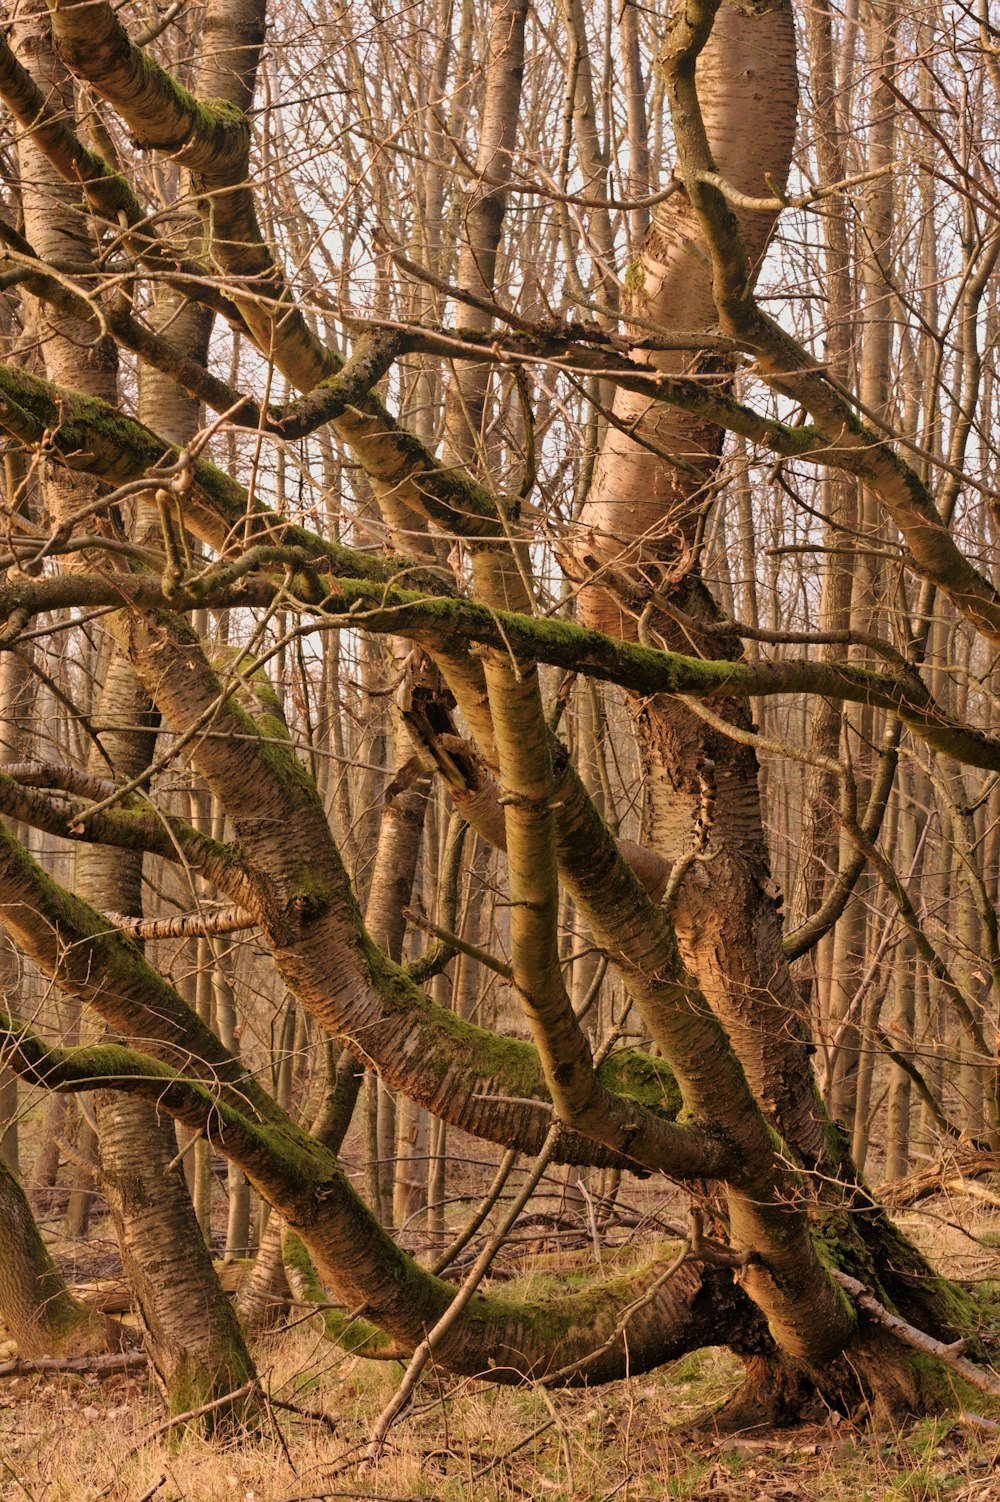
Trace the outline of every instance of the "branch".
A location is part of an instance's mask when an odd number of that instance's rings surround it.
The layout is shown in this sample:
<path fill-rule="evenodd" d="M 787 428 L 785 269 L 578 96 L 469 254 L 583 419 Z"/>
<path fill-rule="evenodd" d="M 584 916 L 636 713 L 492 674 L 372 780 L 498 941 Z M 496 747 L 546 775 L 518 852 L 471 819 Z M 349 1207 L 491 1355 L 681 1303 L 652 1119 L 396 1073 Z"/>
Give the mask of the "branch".
<path fill-rule="evenodd" d="M 158 238 L 150 226 L 149 216 L 125 178 L 113 170 L 101 155 L 84 147 L 71 129 L 60 106 L 49 100 L 14 55 L 4 34 L 0 31 L 0 94 L 21 129 L 30 134 L 48 161 L 73 188 L 81 191 L 94 215 L 120 235 L 124 249 L 186 297 L 203 303 L 235 326 L 243 327 L 242 320 L 230 300 L 205 280 L 205 265 L 186 260 Z"/>
<path fill-rule="evenodd" d="M 22 369 L 0 362 L 0 424 L 7 433 L 29 447 L 44 446 L 72 471 L 86 473 L 106 483 L 121 484 L 148 478 L 150 491 L 172 474 L 184 451 L 108 403 L 53 384 Z M 238 526 L 244 543 L 255 537 L 274 543 L 303 544 L 332 558 L 340 552 L 336 544 L 326 545 L 318 535 L 288 524 L 282 517 L 252 501 L 244 487 L 210 463 L 200 458 L 191 468 L 190 483 L 181 500 L 185 524 L 211 546 L 224 550 L 231 540 L 231 529 Z M 303 436 L 364 400 L 370 386 L 399 350 L 396 335 L 376 333 L 359 341 L 350 362 L 309 396 L 278 411 L 272 425 L 286 439 Z M 378 559 L 368 561 L 379 572 Z"/>
<path fill-rule="evenodd" d="M 853 854 L 836 873 L 828 893 L 815 912 L 807 916 L 798 928 L 784 936 L 783 946 L 786 957 L 791 962 L 808 952 L 828 933 L 843 914 L 866 862 L 865 852 L 856 846 Z M 878 839 L 887 809 L 896 773 L 903 722 L 895 719 L 889 726 L 880 747 L 877 771 L 871 782 L 868 804 L 859 826 L 868 840 L 874 841 Z"/>
<path fill-rule="evenodd" d="M 461 953 L 474 960 L 510 983 L 513 979 L 513 973 L 510 965 L 497 958 L 484 949 L 463 939 L 458 935 L 438 926 L 420 914 L 406 907 L 402 915 L 409 923 L 427 933 L 438 940 L 450 959 L 457 953 Z"/>
<path fill-rule="evenodd" d="M 897 1049 L 883 1028 L 877 1025 L 873 1028 L 873 1035 L 880 1048 L 905 1075 L 910 1079 L 932 1118 L 943 1134 L 955 1140 L 961 1140 L 963 1134 L 946 1116 L 940 1102 L 928 1084 L 923 1074 L 911 1059 Z"/>
<path fill-rule="evenodd" d="M 329 579 L 325 557 L 315 558 L 300 550 L 262 549 L 257 557 L 178 583 L 166 594 L 159 581 L 138 575 L 115 575 L 113 579 L 72 575 L 13 583 L 0 590 L 0 614 L 9 617 L 64 605 L 134 604 L 149 609 L 169 607 L 178 611 L 273 602 L 278 586 L 263 580 L 248 581 L 243 590 L 230 590 L 231 579 L 244 577 L 246 567 L 272 559 L 304 568 L 309 560 L 313 576 L 294 579 L 300 604 L 320 611 L 324 626 L 406 635 L 433 650 L 447 649 L 449 643 L 490 645 L 528 661 L 546 662 L 644 694 L 669 693 L 720 701 L 801 692 L 885 708 L 934 749 L 968 765 L 1000 771 L 1000 740 L 951 717 L 936 703 L 915 669 L 882 672 L 850 662 L 787 660 L 754 663 L 694 658 L 624 641 L 568 622 L 485 608 L 472 601 L 399 589 L 364 578 Z M 362 573 L 365 557 L 338 548 Z M 401 577 L 406 566 L 390 571 Z"/>
<path fill-rule="evenodd" d="M 75 1357 L 43 1357 L 31 1359 L 20 1357 L 0 1364 L 0 1378 L 26 1376 L 44 1373 L 67 1373 L 92 1375 L 100 1379 L 143 1369 L 148 1365 L 148 1357 L 144 1349 L 124 1352 Z"/>
<path fill-rule="evenodd" d="M 336 581 L 323 605 L 330 624 L 407 635 L 432 650 L 454 642 L 486 644 L 529 661 L 545 662 L 613 683 L 641 694 L 672 693 L 714 701 L 803 692 L 886 708 L 935 749 L 965 763 L 989 770 L 1000 770 L 1000 740 L 951 718 L 935 703 L 916 671 L 884 673 L 849 662 L 790 660 L 752 663 L 695 658 L 623 641 L 565 621 L 528 616 L 486 608 L 468 600 L 428 600 L 408 591 L 370 587 L 362 581 Z"/>
<path fill-rule="evenodd" d="M 28 1077 L 57 1089 L 82 1090 L 98 1082 L 144 1096 L 172 1116 L 201 1131 L 246 1172 L 257 1189 L 307 1245 L 323 1276 L 349 1309 L 364 1304 L 369 1317 L 412 1350 L 452 1304 L 456 1289 L 419 1266 L 391 1240 L 363 1203 L 331 1153 L 275 1107 L 266 1126 L 257 1125 L 196 1082 L 179 1076 L 154 1060 L 114 1044 L 68 1050 L 47 1046 L 18 1024 L 0 1016 L 0 1032 L 9 1039 L 12 1064 Z M 442 1340 L 439 1357 L 450 1369 L 509 1382 L 550 1368 L 556 1353 L 572 1357 L 599 1345 L 603 1352 L 592 1380 L 607 1380 L 628 1370 L 643 1370 L 706 1342 L 763 1328 L 758 1312 L 729 1287 L 704 1288 L 712 1270 L 695 1271 L 666 1298 L 643 1312 L 642 1324 L 605 1352 L 603 1341 L 615 1325 L 618 1302 L 631 1303 L 648 1277 L 642 1270 L 604 1286 L 607 1295 L 596 1306 L 591 1288 L 543 1302 L 516 1302 L 503 1295 L 479 1295 Z"/>
<path fill-rule="evenodd" d="M 695 61 L 710 32 L 719 0 L 693 0 L 674 24 L 661 58 L 671 102 L 677 147 L 685 185 L 712 256 L 713 294 L 724 333 L 753 345 L 758 352 L 757 370 L 775 391 L 801 404 L 825 442 L 837 448 L 836 463 L 855 474 L 869 486 L 901 533 L 909 549 L 908 564 L 926 580 L 941 589 L 964 616 L 993 643 L 1000 643 L 1000 592 L 960 551 L 936 506 L 930 490 L 901 454 L 857 415 L 854 397 L 819 369 L 811 354 L 760 309 L 755 299 L 743 240 L 733 209 L 713 178 L 715 173 L 695 84 Z"/>
<path fill-rule="evenodd" d="M 813 188 L 807 193 L 799 195 L 780 193 L 771 198 L 762 198 L 743 193 L 718 173 L 711 171 L 702 171 L 697 174 L 697 181 L 716 188 L 731 205 L 752 213 L 776 213 L 786 208 L 805 209 L 832 196 L 840 195 L 850 188 L 861 186 L 891 174 L 900 167 L 901 162 L 893 162 L 880 168 L 851 177 L 847 177 L 826 186 Z"/>
<path fill-rule="evenodd" d="M 971 1361 L 962 1354 L 966 1343 L 962 1340 L 947 1344 L 908 1323 L 885 1308 L 861 1282 L 836 1268 L 831 1268 L 832 1276 L 876 1322 L 888 1330 L 898 1340 L 925 1354 L 935 1358 L 958 1373 L 968 1384 L 983 1392 L 1000 1398 L 1000 1375 Z"/>
<path fill-rule="evenodd" d="M 255 901 L 255 876 L 231 845 L 213 839 L 176 816 L 150 806 L 148 801 L 91 815 L 91 805 L 80 801 L 51 797 L 36 789 L 67 789 L 103 799 L 115 794 L 117 785 L 64 766 L 38 763 L 24 763 L 0 766 L 0 814 L 75 843 L 94 843 L 155 855 L 172 862 L 183 862 L 239 904 Z"/>
<path fill-rule="evenodd" d="M 53 33 L 62 60 L 117 110 L 138 142 L 166 153 L 193 173 L 200 192 L 209 202 L 208 225 L 213 256 L 229 276 L 244 283 L 252 295 L 233 297 L 260 351 L 275 360 L 294 383 L 306 391 L 336 372 L 341 361 L 311 332 L 296 298 L 271 253 L 257 219 L 250 164 L 251 130 L 245 113 L 227 100 L 199 101 L 161 66 L 132 42 L 110 5 L 94 0 L 82 7 L 74 0 L 50 0 Z M 258 32 L 254 7 L 249 13 L 243 63 L 251 95 L 258 51 L 263 35 L 262 15 Z M 258 287 L 280 306 L 278 313 L 264 306 L 253 293 Z"/>
<path fill-rule="evenodd" d="M 142 940 L 171 939 L 214 936 L 246 931 L 258 927 L 258 918 L 239 907 L 225 910 L 190 913 L 162 919 L 145 919 L 108 912 L 108 918 L 118 929 L 134 938 Z"/>

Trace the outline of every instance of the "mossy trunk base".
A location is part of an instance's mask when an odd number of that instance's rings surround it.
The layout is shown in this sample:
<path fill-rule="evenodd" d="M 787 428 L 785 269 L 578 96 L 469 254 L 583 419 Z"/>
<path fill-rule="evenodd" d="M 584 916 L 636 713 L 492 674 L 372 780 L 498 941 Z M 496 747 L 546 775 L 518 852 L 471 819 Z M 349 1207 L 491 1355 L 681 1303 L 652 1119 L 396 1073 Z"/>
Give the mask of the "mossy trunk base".
<path fill-rule="evenodd" d="M 907 1347 L 876 1326 L 863 1324 L 847 1349 L 817 1373 L 776 1353 L 744 1356 L 745 1374 L 740 1386 L 718 1410 L 698 1421 L 698 1429 L 713 1428 L 719 1433 L 727 1434 L 829 1421 L 835 1414 L 872 1429 L 892 1428 L 921 1416 L 944 1413 L 958 1405 L 958 1391 L 942 1363 Z"/>

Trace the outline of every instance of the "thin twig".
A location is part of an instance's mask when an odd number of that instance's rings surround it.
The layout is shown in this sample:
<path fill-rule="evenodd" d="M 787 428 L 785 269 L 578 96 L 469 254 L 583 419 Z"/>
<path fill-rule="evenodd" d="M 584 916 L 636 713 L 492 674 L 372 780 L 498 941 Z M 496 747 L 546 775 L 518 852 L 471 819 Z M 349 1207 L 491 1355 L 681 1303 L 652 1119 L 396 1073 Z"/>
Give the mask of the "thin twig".
<path fill-rule="evenodd" d="M 404 908 L 402 915 L 409 923 L 436 938 L 447 947 L 465 955 L 509 981 L 513 980 L 513 973 L 509 965 L 491 955 L 488 951 L 470 943 L 451 931 L 441 927 L 410 908 Z"/>
<path fill-rule="evenodd" d="M 474 1295 L 515 1222 L 536 1189 L 558 1145 L 563 1129 L 561 1123 L 555 1122 L 549 1129 L 522 1188 L 503 1217 L 497 1229 L 479 1255 L 453 1299 L 435 1325 L 414 1352 L 403 1378 L 396 1392 L 378 1417 L 365 1453 L 365 1466 L 373 1464 L 380 1453 L 386 1436 L 393 1423 L 408 1401 L 436 1347 L 456 1322 Z"/>
<path fill-rule="evenodd" d="M 256 1377 L 240 1387 L 218 1398 L 173 1416 L 151 1430 L 134 1446 L 127 1452 L 126 1459 L 130 1458 L 155 1439 L 167 1433 L 176 1427 L 208 1414 L 251 1394 L 253 1390 L 260 1387 L 260 1379 Z"/>

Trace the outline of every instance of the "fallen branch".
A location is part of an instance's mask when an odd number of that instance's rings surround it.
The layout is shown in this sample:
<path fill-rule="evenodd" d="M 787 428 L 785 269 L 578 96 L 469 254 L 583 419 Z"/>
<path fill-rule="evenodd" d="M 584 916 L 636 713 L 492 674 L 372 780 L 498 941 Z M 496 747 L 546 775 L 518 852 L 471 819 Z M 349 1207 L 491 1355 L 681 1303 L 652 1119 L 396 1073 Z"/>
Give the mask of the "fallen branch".
<path fill-rule="evenodd" d="M 880 1201 L 887 1206 L 899 1209 L 946 1191 L 965 1193 L 970 1191 L 969 1181 L 992 1174 L 1000 1173 L 1000 1154 L 983 1150 L 973 1144 L 967 1144 L 912 1175 L 885 1185 L 880 1189 Z"/>
<path fill-rule="evenodd" d="M 1000 1374 L 973 1362 L 964 1356 L 965 1343 L 963 1339 L 950 1343 L 943 1342 L 911 1325 L 885 1308 L 861 1282 L 837 1269 L 830 1269 L 834 1278 L 874 1320 L 888 1330 L 899 1340 L 924 1353 L 934 1357 L 957 1372 L 969 1385 L 994 1397 L 1000 1397 Z"/>
<path fill-rule="evenodd" d="M 124 1352 L 72 1357 L 15 1358 L 0 1365 L 0 1378 L 33 1375 L 43 1373 L 77 1373 L 95 1375 L 102 1378 L 144 1368 L 148 1363 L 145 1351 L 136 1350 Z"/>
<path fill-rule="evenodd" d="M 991 1436 L 1000 1433 L 1000 1424 L 996 1421 L 970 1411 L 964 1411 L 959 1414 L 958 1421 L 960 1425 L 974 1433 Z"/>

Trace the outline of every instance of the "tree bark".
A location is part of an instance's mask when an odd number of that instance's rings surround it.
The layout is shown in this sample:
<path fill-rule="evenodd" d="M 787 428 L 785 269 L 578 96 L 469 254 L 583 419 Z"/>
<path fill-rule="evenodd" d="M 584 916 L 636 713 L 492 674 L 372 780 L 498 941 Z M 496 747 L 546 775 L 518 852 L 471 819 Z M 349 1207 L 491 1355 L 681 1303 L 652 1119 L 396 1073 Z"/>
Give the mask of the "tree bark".
<path fill-rule="evenodd" d="M 115 1325 L 76 1299 L 71 1293 L 43 1241 L 22 1189 L 5 1163 L 0 1161 L 0 1312 L 7 1333 L 16 1341 L 21 1357 L 78 1356 L 120 1348 Z"/>

